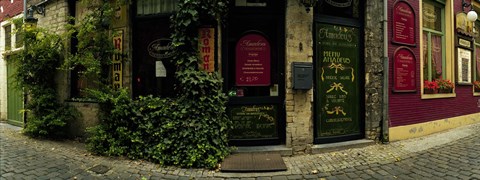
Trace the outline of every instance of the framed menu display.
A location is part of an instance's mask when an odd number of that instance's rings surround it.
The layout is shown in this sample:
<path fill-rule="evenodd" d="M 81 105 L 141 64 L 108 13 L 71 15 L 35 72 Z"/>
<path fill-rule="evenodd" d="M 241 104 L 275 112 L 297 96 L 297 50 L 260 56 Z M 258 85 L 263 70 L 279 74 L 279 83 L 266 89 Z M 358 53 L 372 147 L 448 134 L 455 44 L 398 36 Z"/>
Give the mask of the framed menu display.
<path fill-rule="evenodd" d="M 408 2 L 403 0 L 399 0 L 394 4 L 392 12 L 392 42 L 395 43 L 410 46 L 416 46 L 416 41 L 415 32 L 416 28 L 415 19 L 415 13 L 412 7 Z"/>
<path fill-rule="evenodd" d="M 458 84 L 469 85 L 471 85 L 472 81 L 472 51 L 468 49 L 461 48 L 457 48 L 457 63 L 456 61 L 457 67 L 457 79 L 456 79 Z"/>
<path fill-rule="evenodd" d="M 416 92 L 416 58 L 412 50 L 406 47 L 400 47 L 394 52 L 393 61 L 393 92 Z"/>

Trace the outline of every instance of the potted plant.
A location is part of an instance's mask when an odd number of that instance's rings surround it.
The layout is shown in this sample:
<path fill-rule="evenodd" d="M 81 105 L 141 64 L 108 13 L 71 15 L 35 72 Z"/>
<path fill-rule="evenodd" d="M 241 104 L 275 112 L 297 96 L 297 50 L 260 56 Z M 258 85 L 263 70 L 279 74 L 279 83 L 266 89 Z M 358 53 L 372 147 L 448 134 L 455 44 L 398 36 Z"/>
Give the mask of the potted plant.
<path fill-rule="evenodd" d="M 480 81 L 475 81 L 473 82 L 474 88 L 474 92 L 480 92 Z"/>
<path fill-rule="evenodd" d="M 438 92 L 439 87 L 436 81 L 431 81 L 425 80 L 424 83 L 424 94 L 434 94 Z"/>
<path fill-rule="evenodd" d="M 440 79 L 436 79 L 435 81 L 438 85 L 439 91 L 439 93 L 452 93 L 454 88 L 454 84 L 449 80 Z"/>

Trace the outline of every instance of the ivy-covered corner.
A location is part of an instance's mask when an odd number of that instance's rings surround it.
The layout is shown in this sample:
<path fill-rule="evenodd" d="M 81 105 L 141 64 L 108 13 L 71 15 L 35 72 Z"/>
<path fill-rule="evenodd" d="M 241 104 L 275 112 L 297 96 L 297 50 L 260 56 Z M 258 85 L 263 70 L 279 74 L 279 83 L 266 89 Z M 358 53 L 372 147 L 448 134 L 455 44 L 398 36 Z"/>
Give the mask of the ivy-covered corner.
<path fill-rule="evenodd" d="M 33 27 L 26 28 L 22 24 L 24 19 L 13 19 L 12 21 L 19 27 L 15 33 L 20 37 L 24 47 L 21 49 L 12 53 L 8 60 L 17 65 L 18 68 L 15 74 L 15 79 L 19 88 L 23 89 L 27 94 L 28 97 L 25 109 L 27 116 L 24 133 L 33 137 L 54 138 L 66 138 L 68 123 L 78 118 L 79 114 L 74 108 L 59 102 L 58 98 L 57 85 L 55 81 L 55 77 L 63 60 L 64 48 L 64 42 L 61 36 L 44 29 Z"/>
<path fill-rule="evenodd" d="M 174 86 L 178 96 L 171 98 L 162 98 L 149 96 L 132 99 L 127 89 L 118 89 L 106 88 L 95 90 L 89 90 L 89 94 L 100 103 L 100 125 L 89 129 L 90 136 L 87 141 L 87 148 L 96 154 L 115 156 L 124 155 L 134 159 L 147 159 L 165 165 L 171 165 L 183 167 L 201 167 L 214 168 L 231 152 L 228 143 L 228 133 L 232 125 L 226 114 L 227 97 L 222 90 L 223 80 L 219 73 L 209 73 L 199 69 L 198 60 L 198 28 L 205 23 L 221 23 L 222 19 L 226 14 L 228 0 L 180 0 L 178 11 L 171 17 L 173 33 L 171 37 L 174 48 L 172 61 L 176 66 L 176 72 L 175 77 L 178 83 Z M 93 18 L 107 19 L 104 17 L 98 16 Z M 77 39 L 83 42 L 83 37 Z"/>

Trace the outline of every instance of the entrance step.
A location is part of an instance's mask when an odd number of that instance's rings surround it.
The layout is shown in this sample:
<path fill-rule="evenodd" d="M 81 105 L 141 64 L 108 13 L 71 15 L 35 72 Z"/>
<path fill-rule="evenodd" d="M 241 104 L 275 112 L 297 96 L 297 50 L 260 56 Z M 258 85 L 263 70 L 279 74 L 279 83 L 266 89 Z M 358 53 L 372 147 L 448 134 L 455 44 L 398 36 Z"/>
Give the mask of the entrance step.
<path fill-rule="evenodd" d="M 287 148 L 286 146 L 282 145 L 276 145 L 272 146 L 240 146 L 236 147 L 237 149 L 232 152 L 235 153 L 254 153 L 258 152 L 267 153 L 277 153 L 281 155 L 282 156 L 291 156 L 293 153 L 292 148 Z"/>
<path fill-rule="evenodd" d="M 361 139 L 363 140 L 356 140 L 343 142 L 324 144 L 318 144 L 313 146 L 312 149 L 312 154 L 314 154 L 330 152 L 347 149 L 354 148 L 359 148 L 375 144 L 375 141 L 373 140 Z"/>

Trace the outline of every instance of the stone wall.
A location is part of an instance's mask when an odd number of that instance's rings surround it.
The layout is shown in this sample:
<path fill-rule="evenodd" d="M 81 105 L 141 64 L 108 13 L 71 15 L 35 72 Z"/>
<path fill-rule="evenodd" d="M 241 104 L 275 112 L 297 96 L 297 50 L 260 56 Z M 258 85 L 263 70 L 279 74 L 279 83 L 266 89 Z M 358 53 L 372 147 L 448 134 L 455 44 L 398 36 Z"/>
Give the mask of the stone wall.
<path fill-rule="evenodd" d="M 292 71 L 291 66 L 292 62 L 313 62 L 313 37 L 312 33 L 313 23 L 313 10 L 307 13 L 304 6 L 297 0 L 288 0 L 286 11 L 286 62 L 286 119 L 287 123 L 286 136 L 286 146 L 293 149 L 294 154 L 310 153 L 314 138 L 314 106 L 313 90 L 292 90 Z M 365 22 L 364 43 L 365 53 L 363 58 L 365 67 L 365 119 L 365 139 L 379 139 L 382 116 L 383 60 L 383 28 L 382 24 L 383 12 L 383 1 L 366 1 L 365 8 Z"/>
<path fill-rule="evenodd" d="M 383 69 L 383 54 L 384 50 L 383 43 L 383 1 L 366 1 L 365 10 L 365 48 L 365 53 L 364 57 L 365 65 L 365 134 L 367 139 L 379 139 L 381 128 L 381 122 L 383 118 L 382 114 L 383 92 L 383 78 L 384 74 Z"/>
<path fill-rule="evenodd" d="M 292 62 L 312 62 L 313 58 L 313 44 L 312 35 L 313 13 L 311 10 L 308 14 L 305 10 L 305 7 L 296 0 L 287 0 L 285 31 L 286 41 L 286 62 L 285 66 L 286 94 L 286 146 L 292 149 L 294 153 L 310 153 L 313 142 L 313 89 L 309 90 L 292 90 L 292 70 L 291 68 Z"/>

